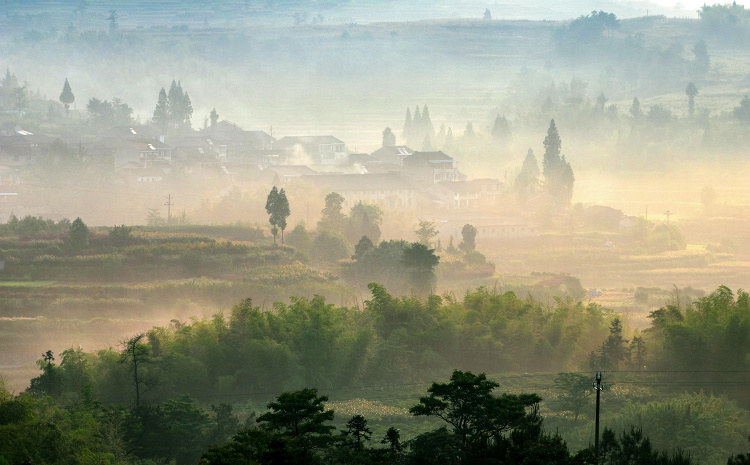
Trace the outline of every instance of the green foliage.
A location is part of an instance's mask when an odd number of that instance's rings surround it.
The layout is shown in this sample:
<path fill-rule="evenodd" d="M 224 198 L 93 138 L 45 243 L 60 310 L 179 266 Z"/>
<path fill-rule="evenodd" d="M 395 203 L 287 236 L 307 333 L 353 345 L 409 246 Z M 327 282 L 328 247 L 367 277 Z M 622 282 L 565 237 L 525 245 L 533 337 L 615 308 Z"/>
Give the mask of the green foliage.
<path fill-rule="evenodd" d="M 466 254 L 467 253 L 473 252 L 476 246 L 475 239 L 476 241 L 477 230 L 474 226 L 469 224 L 465 224 L 461 231 L 462 237 L 462 241 L 458 246 L 460 250 Z"/>
<path fill-rule="evenodd" d="M 89 244 L 90 231 L 83 221 L 78 217 L 71 223 L 68 235 L 69 244 L 72 249 L 78 252 Z"/>
<path fill-rule="evenodd" d="M 59 97 L 60 103 L 61 101 L 64 105 L 67 112 L 70 105 L 75 101 L 75 97 L 72 91 L 67 78 L 66 77 L 62 91 Z"/>
<path fill-rule="evenodd" d="M 108 233 L 110 241 L 114 244 L 120 246 L 129 244 L 132 240 L 132 232 L 133 228 L 123 224 L 119 226 L 114 226 Z"/>
<path fill-rule="evenodd" d="M 318 232 L 313 239 L 310 248 L 310 258 L 313 262 L 324 263 L 334 263 L 339 260 L 346 258 L 350 255 L 349 245 L 345 238 L 337 234 L 324 229 Z"/>
<path fill-rule="evenodd" d="M 436 278 L 434 270 L 439 263 L 440 257 L 434 254 L 434 250 L 421 243 L 416 242 L 407 246 L 404 250 L 401 259 L 402 264 L 411 271 L 411 283 L 415 292 L 423 295 L 432 292 L 432 287 Z"/>
<path fill-rule="evenodd" d="M 675 454 L 681 452 L 683 456 L 688 455 L 697 462 L 717 465 L 725 463 L 729 453 L 743 451 L 747 443 L 745 436 L 750 423 L 747 412 L 738 408 L 735 404 L 724 398 L 698 394 L 696 395 L 681 395 L 669 399 L 642 404 L 636 403 L 627 404 L 619 413 L 604 416 L 604 423 L 611 431 L 602 435 L 601 447 L 605 463 L 621 464 L 629 454 L 623 454 L 625 448 L 639 443 L 643 446 L 648 442 L 652 451 L 660 450 L 667 454 Z M 641 435 L 639 440 L 634 436 L 625 441 L 615 441 L 614 432 L 619 430 L 626 437 L 631 429 Z M 593 430 L 593 422 L 578 432 L 588 438 Z"/>
<path fill-rule="evenodd" d="M 344 233 L 344 235 L 349 243 L 355 243 L 365 236 L 369 238 L 372 242 L 377 243 L 380 239 L 381 232 L 379 226 L 382 222 L 382 212 L 378 206 L 366 204 L 359 202 L 352 207 Z"/>
<path fill-rule="evenodd" d="M 419 220 L 419 226 L 415 233 L 420 243 L 430 247 L 432 239 L 438 235 L 438 231 L 436 225 L 432 222 L 424 220 Z"/>
<path fill-rule="evenodd" d="M 269 221 L 272 227 L 274 242 L 276 241 L 276 234 L 277 228 L 281 230 L 282 236 L 282 245 L 284 242 L 284 231 L 287 225 L 286 221 L 290 213 L 289 203 L 283 188 L 279 191 L 274 185 L 270 193 L 269 191 L 265 208 L 267 213 L 269 214 Z"/>
<path fill-rule="evenodd" d="M 287 243 L 293 246 L 300 252 L 305 255 L 309 254 L 311 244 L 312 240 L 305 226 L 304 222 L 300 222 L 295 227 L 288 235 L 287 239 Z"/>
<path fill-rule="evenodd" d="M 366 236 L 362 236 L 355 246 L 354 252 L 353 259 L 358 260 L 365 256 L 365 254 L 371 250 L 375 247 L 372 241 Z"/>
<path fill-rule="evenodd" d="M 542 172 L 546 180 L 546 188 L 548 193 L 556 197 L 562 205 L 569 205 L 572 196 L 574 180 L 574 176 L 570 165 L 563 154 L 561 157 L 561 140 L 554 120 L 551 120 L 547 135 L 544 140 L 545 152 L 543 160 L 543 168 Z"/>
<path fill-rule="evenodd" d="M 344 230 L 346 223 L 346 216 L 342 213 L 343 204 L 345 200 L 341 195 L 335 192 L 332 192 L 325 196 L 325 206 L 321 213 L 321 217 L 317 225 L 318 229 L 339 233 Z"/>

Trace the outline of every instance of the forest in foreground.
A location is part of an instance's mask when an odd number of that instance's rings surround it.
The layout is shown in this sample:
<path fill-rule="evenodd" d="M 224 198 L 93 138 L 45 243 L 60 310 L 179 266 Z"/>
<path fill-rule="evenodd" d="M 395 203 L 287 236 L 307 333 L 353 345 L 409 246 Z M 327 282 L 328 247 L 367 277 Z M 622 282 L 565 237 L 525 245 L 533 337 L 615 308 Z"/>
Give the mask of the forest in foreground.
<path fill-rule="evenodd" d="M 157 270 L 178 279 L 138 295 L 151 305 L 174 294 L 204 296 L 239 293 L 232 306 L 219 304 L 215 314 L 172 322 L 123 337 L 122 343 L 92 351 L 79 346 L 42 353 L 29 388 L 12 393 L 3 387 L 0 408 L 0 455 L 9 463 L 198 463 L 288 463 L 289 457 L 305 457 L 306 463 L 474 463 L 517 463 L 520 457 L 545 457 L 559 463 L 591 463 L 595 393 L 591 387 L 594 371 L 603 371 L 601 453 L 613 464 L 637 450 L 646 463 L 725 463 L 729 455 L 745 453 L 750 422 L 745 353 L 750 353 L 750 296 L 723 286 L 700 298 L 676 288 L 663 304 L 648 315 L 649 327 L 636 331 L 619 314 L 600 305 L 568 297 L 538 300 L 532 288 L 511 290 L 478 287 L 461 295 L 393 295 L 382 285 L 371 283 L 367 297 L 350 305 L 337 305 L 316 294 L 343 285 L 302 263 L 283 265 L 295 251 L 289 246 L 252 245 L 257 241 L 268 243 L 262 232 L 241 226 L 217 227 L 184 226 L 182 231 L 134 231 L 125 226 L 96 230 L 85 244 L 75 244 L 77 220 L 70 224 L 45 223 L 68 233 L 55 239 L 5 239 L 6 259 L 22 280 L 32 273 L 61 280 L 70 266 L 93 276 L 111 272 L 115 256 L 135 274 L 146 277 Z M 89 304 L 104 326 L 136 301 L 126 298 L 126 289 L 108 284 L 73 302 L 84 319 Z M 80 295 L 79 286 L 62 287 L 37 281 L 39 296 L 60 307 L 60 291 Z M 277 297 L 272 305 L 252 299 L 254 293 L 268 294 L 271 282 L 275 293 L 308 287 L 311 297 Z M 7 302 L 33 306 L 20 281 L 4 281 L 17 297 L 3 293 Z M 285 280 L 261 277 L 262 262 L 286 275 L 287 289 L 278 285 Z M 466 403 L 476 412 L 462 410 L 451 390 L 477 398 Z M 197 288 L 185 278 L 196 272 L 214 278 Z M 242 272 L 250 273 L 230 287 L 216 278 Z M 102 316 L 96 305 L 110 306 L 118 292 L 121 306 Z M 216 241 L 207 234 L 234 235 L 235 240 Z M 42 335 L 56 325 L 53 318 L 49 325 L 37 320 Z M 16 330 L 5 326 L 4 340 Z"/>

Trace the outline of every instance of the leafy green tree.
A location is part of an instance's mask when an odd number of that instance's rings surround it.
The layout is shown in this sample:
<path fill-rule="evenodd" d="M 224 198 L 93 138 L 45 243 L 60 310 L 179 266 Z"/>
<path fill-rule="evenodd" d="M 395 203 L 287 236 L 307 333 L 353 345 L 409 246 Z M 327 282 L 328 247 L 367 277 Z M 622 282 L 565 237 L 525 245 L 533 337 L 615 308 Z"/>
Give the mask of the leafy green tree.
<path fill-rule="evenodd" d="M 486 378 L 485 374 L 474 375 L 473 373 L 454 370 L 449 383 L 433 383 L 428 390 L 429 396 L 421 397 L 419 403 L 409 409 L 412 414 L 418 416 L 435 416 L 452 427 L 451 435 L 455 440 L 462 463 L 475 463 L 472 459 L 486 449 L 491 441 L 496 441 L 505 433 L 522 424 L 527 415 L 527 408 L 535 406 L 542 400 L 535 394 L 510 395 L 505 393 L 499 397 L 493 395 L 493 391 L 499 384 Z"/>
<path fill-rule="evenodd" d="M 74 103 L 75 97 L 72 91 L 67 78 L 66 77 L 62 91 L 59 97 L 59 99 L 64 105 L 67 114 L 70 104 Z"/>
<path fill-rule="evenodd" d="M 344 230 L 346 223 L 346 215 L 343 214 L 342 210 L 345 199 L 339 194 L 335 192 L 332 192 L 325 196 L 325 205 L 321 213 L 321 217 L 317 225 L 319 230 L 326 230 L 338 233 Z"/>
<path fill-rule="evenodd" d="M 339 260 L 346 258 L 350 255 L 349 245 L 345 238 L 328 230 L 322 230 L 315 235 L 310 246 L 310 258 L 313 262 L 322 263 L 333 263 Z"/>
<path fill-rule="evenodd" d="M 309 254 L 311 244 L 312 240 L 305 226 L 305 222 L 300 221 L 294 228 L 287 237 L 287 243 L 295 247 L 300 252 L 304 254 Z"/>
<path fill-rule="evenodd" d="M 344 233 L 344 235 L 349 243 L 354 243 L 364 236 L 366 236 L 374 242 L 378 242 L 381 235 L 381 231 L 379 226 L 382 222 L 382 212 L 377 205 L 365 204 L 359 202 L 350 209 L 350 212 Z"/>
<path fill-rule="evenodd" d="M 405 267 L 411 271 L 411 283 L 417 293 L 422 294 L 430 293 L 432 290 L 432 286 L 435 279 L 435 275 L 434 268 L 438 265 L 440 258 L 434 252 L 434 250 L 423 244 L 416 242 L 405 247 L 402 258 L 402 262 Z"/>
<path fill-rule="evenodd" d="M 69 243 L 73 250 L 81 250 L 89 244 L 90 233 L 88 228 L 79 216 L 78 218 L 71 223 L 68 235 Z"/>
<path fill-rule="evenodd" d="M 418 229 L 415 232 L 415 234 L 419 240 L 419 243 L 426 246 L 430 246 L 433 238 L 437 236 L 439 233 L 435 224 L 435 223 L 425 220 L 420 220 Z"/>
<path fill-rule="evenodd" d="M 469 224 L 465 224 L 461 231 L 462 237 L 462 241 L 459 245 L 459 249 L 465 253 L 468 253 L 474 251 L 476 247 L 476 241 L 477 230 L 474 226 Z"/>
<path fill-rule="evenodd" d="M 282 245 L 284 242 L 284 231 L 287 225 L 287 219 L 290 214 L 289 204 L 284 189 L 278 190 L 274 185 L 272 189 L 268 194 L 265 208 L 269 216 L 269 221 L 272 227 L 272 231 L 274 238 L 274 244 L 276 241 L 276 235 L 278 230 L 280 230 L 282 235 Z"/>
<path fill-rule="evenodd" d="M 372 241 L 366 236 L 362 236 L 361 238 L 355 246 L 354 254 L 352 257 L 353 259 L 358 260 L 365 256 L 365 254 L 374 249 L 375 247 Z"/>
<path fill-rule="evenodd" d="M 382 147 L 391 147 L 396 145 L 396 136 L 392 131 L 390 127 L 386 127 L 382 134 Z"/>
<path fill-rule="evenodd" d="M 571 411 L 574 416 L 574 421 L 577 422 L 582 409 L 590 403 L 588 398 L 592 393 L 592 377 L 577 373 L 559 373 L 553 382 L 555 387 L 558 392 L 558 405 L 563 410 Z"/>
<path fill-rule="evenodd" d="M 686 95 L 688 96 L 689 102 L 688 100 L 689 106 L 689 115 L 692 117 L 695 111 L 695 96 L 699 93 L 697 88 L 693 82 L 690 82 L 686 89 Z"/>

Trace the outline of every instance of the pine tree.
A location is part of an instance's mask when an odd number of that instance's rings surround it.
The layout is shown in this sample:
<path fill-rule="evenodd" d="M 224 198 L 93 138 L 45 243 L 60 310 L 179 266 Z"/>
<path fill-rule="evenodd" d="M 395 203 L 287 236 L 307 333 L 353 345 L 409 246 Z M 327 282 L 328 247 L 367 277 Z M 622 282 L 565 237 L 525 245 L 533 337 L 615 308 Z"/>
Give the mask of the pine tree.
<path fill-rule="evenodd" d="M 162 87 L 159 93 L 157 104 L 153 116 L 153 121 L 155 125 L 163 131 L 166 130 L 169 124 L 169 109 L 168 98 L 165 89 Z"/>
<path fill-rule="evenodd" d="M 431 140 L 435 140 L 435 132 L 434 128 L 427 105 L 424 105 L 422 113 L 422 130 L 428 135 Z"/>
<path fill-rule="evenodd" d="M 465 130 L 463 136 L 463 140 L 466 141 L 472 141 L 475 139 L 476 135 L 473 129 L 473 126 L 471 122 L 468 122 Z"/>
<path fill-rule="evenodd" d="M 168 93 L 168 120 L 171 127 L 178 127 L 183 119 L 182 109 L 183 93 L 181 86 L 179 86 L 175 80 L 173 80 Z"/>
<path fill-rule="evenodd" d="M 558 169 L 560 163 L 561 141 L 555 123 L 554 119 L 552 119 L 546 137 L 543 143 L 545 150 L 543 161 L 543 175 L 549 180 L 553 178 Z"/>
<path fill-rule="evenodd" d="M 181 109 L 182 113 L 182 119 L 179 123 L 181 127 L 184 126 L 189 129 L 191 128 L 191 118 L 193 113 L 193 109 L 190 98 L 187 92 L 185 92 L 183 97 Z"/>
<path fill-rule="evenodd" d="M 521 172 L 526 175 L 530 177 L 534 178 L 538 177 L 540 173 L 537 161 L 533 151 L 530 147 L 529 149 L 523 163 Z"/>
<path fill-rule="evenodd" d="M 64 105 L 67 114 L 70 104 L 74 103 L 75 97 L 72 91 L 67 78 L 66 77 L 62 91 L 59 97 L 59 99 Z"/>
<path fill-rule="evenodd" d="M 216 125 L 218 121 L 219 117 L 218 113 L 216 112 L 215 108 L 211 110 L 210 117 L 210 123 L 212 127 Z"/>
<path fill-rule="evenodd" d="M 416 146 L 419 141 L 423 139 L 423 123 L 421 113 L 419 107 L 420 106 L 416 106 L 413 116 L 412 123 L 412 128 L 410 137 L 407 144 L 412 146 Z"/>
<path fill-rule="evenodd" d="M 431 142 L 429 134 L 425 134 L 425 135 L 421 151 L 424 152 L 430 152 L 435 150 L 433 145 Z"/>
<path fill-rule="evenodd" d="M 444 122 L 440 127 L 439 131 L 436 137 L 436 145 L 441 148 L 445 145 L 446 135 L 446 130 Z"/>
<path fill-rule="evenodd" d="M 640 103 L 637 97 L 634 97 L 630 110 L 630 112 L 633 117 L 633 118 L 638 119 L 643 116 L 642 109 L 641 111 Z"/>
<path fill-rule="evenodd" d="M 408 142 L 411 137 L 412 132 L 413 128 L 413 123 L 411 113 L 409 108 L 407 108 L 406 113 L 402 136 L 404 140 Z"/>
<path fill-rule="evenodd" d="M 510 137 L 510 129 L 509 124 L 506 118 L 497 114 L 496 118 L 494 122 L 491 134 L 495 140 L 500 141 L 507 142 Z"/>
<path fill-rule="evenodd" d="M 452 129 L 451 127 L 448 127 L 448 129 L 443 146 L 444 147 L 442 147 L 444 151 L 452 151 L 454 148 L 455 142 L 453 134 Z"/>

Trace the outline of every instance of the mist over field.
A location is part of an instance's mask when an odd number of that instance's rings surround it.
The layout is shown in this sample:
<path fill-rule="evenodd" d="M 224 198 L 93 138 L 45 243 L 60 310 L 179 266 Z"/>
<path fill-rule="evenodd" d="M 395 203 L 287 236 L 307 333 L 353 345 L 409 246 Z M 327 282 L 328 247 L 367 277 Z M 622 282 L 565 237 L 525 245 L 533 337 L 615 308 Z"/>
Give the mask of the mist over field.
<path fill-rule="evenodd" d="M 743 3 L 595 0 L 527 2 L 448 0 L 43 1 L 0 1 L 0 465 L 73 463 L 328 464 L 623 463 L 637 455 L 641 464 L 744 464 L 749 459 L 750 307 L 750 156 L 750 11 Z"/>

